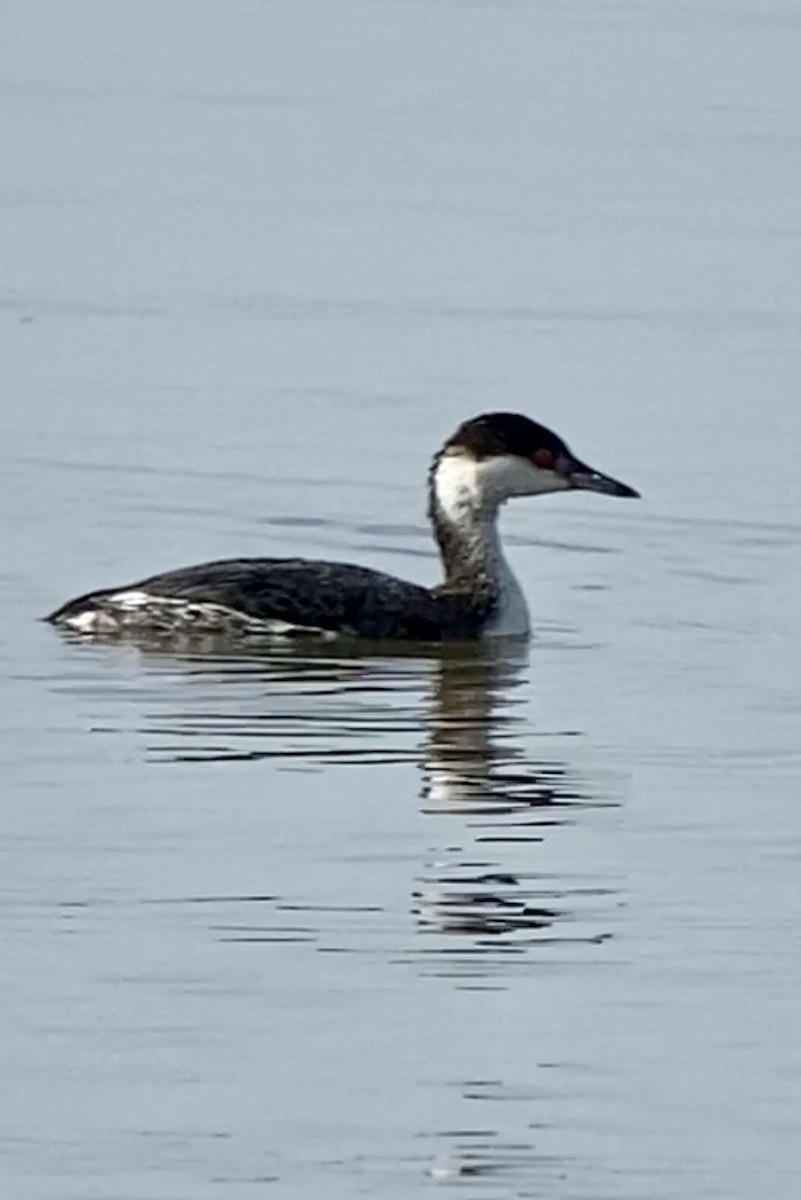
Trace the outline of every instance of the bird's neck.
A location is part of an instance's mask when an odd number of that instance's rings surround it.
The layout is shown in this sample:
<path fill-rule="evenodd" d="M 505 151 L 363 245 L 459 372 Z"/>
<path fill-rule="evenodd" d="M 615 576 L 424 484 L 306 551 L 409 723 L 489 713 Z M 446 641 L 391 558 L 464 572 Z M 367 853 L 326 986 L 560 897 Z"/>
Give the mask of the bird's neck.
<path fill-rule="evenodd" d="M 501 498 L 493 494 L 482 477 L 482 464 L 470 458 L 445 453 L 434 459 L 429 478 L 429 516 L 442 561 L 446 588 L 452 589 L 499 593 L 509 569 L 504 557 L 498 529 L 498 516 Z"/>

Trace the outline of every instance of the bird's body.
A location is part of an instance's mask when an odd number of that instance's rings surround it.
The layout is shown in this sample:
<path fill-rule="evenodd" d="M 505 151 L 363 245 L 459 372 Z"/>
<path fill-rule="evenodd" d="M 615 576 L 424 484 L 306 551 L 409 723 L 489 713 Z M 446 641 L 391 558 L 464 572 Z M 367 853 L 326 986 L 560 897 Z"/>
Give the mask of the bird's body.
<path fill-rule="evenodd" d="M 90 593 L 63 606 L 48 619 L 82 632 L 106 633 L 148 625 L 161 632 L 179 629 L 213 632 L 281 634 L 309 630 L 375 639 L 440 641 L 448 628 L 468 638 L 475 636 L 476 612 L 459 596 L 438 592 L 365 567 L 350 564 L 300 559 L 241 558 L 211 562 L 164 573 L 126 587 Z"/>
<path fill-rule="evenodd" d="M 46 618 L 52 623 L 84 634 L 105 635 L 147 630 L 158 634 L 195 633 L 285 635 L 302 631 L 380 640 L 435 642 L 497 636 L 524 636 L 529 632 L 528 613 L 523 593 L 504 555 L 497 528 L 498 509 L 508 498 L 580 487 L 617 495 L 637 495 L 633 490 L 584 466 L 554 434 L 524 417 L 501 413 L 477 418 L 462 425 L 434 459 L 429 475 L 429 515 L 446 575 L 442 584 L 430 589 L 359 565 L 293 558 L 238 558 L 205 563 L 159 574 L 129 585 L 92 592 L 67 602 Z"/>

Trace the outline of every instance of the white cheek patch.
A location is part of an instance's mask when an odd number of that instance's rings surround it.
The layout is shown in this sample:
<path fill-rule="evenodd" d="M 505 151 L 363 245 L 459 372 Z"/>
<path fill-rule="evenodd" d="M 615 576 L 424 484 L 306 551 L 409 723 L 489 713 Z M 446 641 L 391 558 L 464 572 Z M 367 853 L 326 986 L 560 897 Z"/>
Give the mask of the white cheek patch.
<path fill-rule="evenodd" d="M 525 459 L 514 455 L 504 455 L 487 459 L 477 465 L 480 482 L 485 494 L 500 503 L 511 497 L 543 494 L 563 490 L 569 485 L 552 470 L 539 467 Z"/>
<path fill-rule="evenodd" d="M 502 455 L 479 461 L 463 453 L 446 453 L 439 462 L 436 472 L 436 491 L 438 502 L 446 515 L 458 521 L 460 511 L 466 508 L 479 511 L 486 506 L 496 506 L 513 497 L 543 494 L 567 489 L 568 483 L 553 471 L 543 468 L 515 455 Z"/>

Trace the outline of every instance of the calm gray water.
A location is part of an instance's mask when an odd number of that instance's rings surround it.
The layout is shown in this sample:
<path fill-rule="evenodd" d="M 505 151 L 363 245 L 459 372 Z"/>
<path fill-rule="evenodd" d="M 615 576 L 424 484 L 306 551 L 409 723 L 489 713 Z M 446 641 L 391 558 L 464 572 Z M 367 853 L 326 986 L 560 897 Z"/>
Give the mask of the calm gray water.
<path fill-rule="evenodd" d="M 0 241 L 2 836 L 0 842 L 2 1093 L 0 1191 L 15 1200 L 230 1200 L 435 1194 L 481 1200 L 796 1200 L 801 1176 L 799 673 L 801 483 L 798 71 L 801 13 L 793 0 L 518 3 L 394 0 L 137 3 L 2 5 Z M 530 599 L 537 632 L 529 650 L 395 655 L 298 646 L 268 654 L 80 644 L 34 620 L 73 593 L 201 559 L 242 553 L 338 555 L 432 582 L 438 573 L 423 517 L 426 461 L 459 419 L 492 407 L 520 409 L 556 428 L 583 457 L 643 490 L 639 505 L 575 495 L 517 503 L 503 519 L 512 557 Z"/>

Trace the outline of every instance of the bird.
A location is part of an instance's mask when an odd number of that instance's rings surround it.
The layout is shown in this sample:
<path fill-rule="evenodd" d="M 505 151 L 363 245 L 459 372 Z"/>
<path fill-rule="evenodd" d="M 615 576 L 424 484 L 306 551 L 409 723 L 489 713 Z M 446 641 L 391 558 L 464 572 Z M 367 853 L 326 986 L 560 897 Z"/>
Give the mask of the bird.
<path fill-rule="evenodd" d="M 491 412 L 464 421 L 435 454 L 428 473 L 428 516 L 443 568 L 443 581 L 431 588 L 360 565 L 302 558 L 241 557 L 206 562 L 157 574 L 131 584 L 96 590 L 69 600 L 43 619 L 54 625 L 85 635 L 174 634 L 260 635 L 281 636 L 315 634 L 382 641 L 452 642 L 507 637 L 526 638 L 530 633 L 530 617 L 524 594 L 503 552 L 498 527 L 499 510 L 509 499 L 582 489 L 608 496 L 638 498 L 637 490 L 589 466 L 577 458 L 562 439 L 546 427 L 518 413 Z"/>

